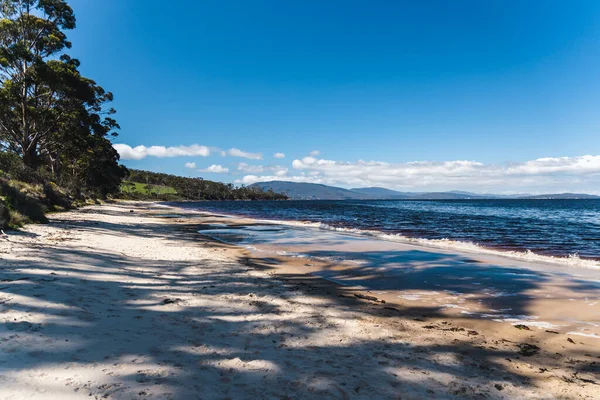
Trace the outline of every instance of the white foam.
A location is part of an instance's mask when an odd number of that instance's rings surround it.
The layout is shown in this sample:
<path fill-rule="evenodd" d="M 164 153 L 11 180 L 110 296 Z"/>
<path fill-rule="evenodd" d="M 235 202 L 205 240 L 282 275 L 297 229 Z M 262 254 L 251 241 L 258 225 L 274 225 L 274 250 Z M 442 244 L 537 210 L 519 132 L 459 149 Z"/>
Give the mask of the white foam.
<path fill-rule="evenodd" d="M 398 298 L 403 298 L 401 299 L 413 301 L 420 300 L 421 298 L 421 296 L 417 295 L 399 295 Z"/>
<path fill-rule="evenodd" d="M 506 297 L 517 296 L 517 293 L 499 292 L 491 292 L 487 294 L 492 297 Z"/>
<path fill-rule="evenodd" d="M 600 327 L 600 324 L 594 323 L 595 322 L 586 321 L 574 320 L 576 321 L 572 321 L 572 322 L 580 324 L 590 325 L 594 327 Z"/>
<path fill-rule="evenodd" d="M 322 224 L 318 228 L 342 232 L 370 236 L 390 241 L 419 245 L 429 247 L 452 250 L 456 250 L 468 252 L 501 256 L 525 261 L 551 263 L 564 265 L 572 267 L 580 267 L 592 269 L 600 269 L 600 262 L 593 260 L 582 259 L 576 254 L 569 255 L 568 257 L 561 257 L 549 256 L 537 254 L 529 250 L 521 252 L 517 251 L 501 250 L 491 249 L 472 242 L 465 242 L 448 239 L 429 239 L 408 237 L 400 234 L 392 234 L 369 230 L 363 230 L 352 228 L 342 228 L 332 227 L 326 224 Z"/>
<path fill-rule="evenodd" d="M 440 307 L 445 308 L 453 308 L 457 309 L 468 310 L 468 308 L 464 307 L 454 304 L 445 304 Z"/>
<path fill-rule="evenodd" d="M 540 328 L 557 328 L 558 326 L 552 324 L 547 322 L 542 321 L 538 321 L 539 316 L 531 315 L 523 315 L 503 314 L 498 312 L 503 311 L 507 311 L 511 309 L 504 309 L 502 310 L 488 310 L 491 312 L 496 312 L 494 313 L 472 312 L 463 310 L 461 312 L 462 314 L 471 315 L 481 318 L 490 319 L 496 322 L 506 322 L 510 323 L 514 325 L 524 323 L 528 324 L 526 325 L 536 326 Z"/>
<path fill-rule="evenodd" d="M 561 325 L 556 325 L 548 322 L 542 321 L 527 321 L 529 320 L 521 321 L 522 320 L 512 322 L 508 320 L 504 320 L 503 322 L 511 322 L 512 325 L 516 325 L 521 324 L 526 322 L 527 326 L 536 327 L 539 329 L 556 329 L 561 327 Z"/>
<path fill-rule="evenodd" d="M 316 228 L 341 233 L 372 237 L 389 241 L 397 242 L 441 249 L 464 251 L 465 252 L 484 254 L 501 256 L 524 261 L 549 263 L 569 266 L 600 270 L 600 262 L 593 260 L 581 259 L 578 254 L 572 254 L 567 257 L 561 257 L 542 255 L 533 252 L 529 250 L 523 251 L 501 250 L 493 249 L 482 246 L 476 243 L 459 241 L 448 239 L 435 239 L 415 238 L 393 233 L 384 233 L 380 231 L 354 228 L 336 227 L 324 223 L 318 222 L 286 220 L 274 220 L 256 219 L 249 217 L 222 214 L 218 214 L 207 212 L 200 212 L 201 214 L 218 215 L 229 218 L 247 218 L 261 223 L 282 225 L 306 228 Z"/>
<path fill-rule="evenodd" d="M 582 332 L 571 331 L 566 334 L 582 336 L 586 337 L 595 338 L 600 338 L 600 336 L 596 334 L 592 333 L 588 333 Z"/>

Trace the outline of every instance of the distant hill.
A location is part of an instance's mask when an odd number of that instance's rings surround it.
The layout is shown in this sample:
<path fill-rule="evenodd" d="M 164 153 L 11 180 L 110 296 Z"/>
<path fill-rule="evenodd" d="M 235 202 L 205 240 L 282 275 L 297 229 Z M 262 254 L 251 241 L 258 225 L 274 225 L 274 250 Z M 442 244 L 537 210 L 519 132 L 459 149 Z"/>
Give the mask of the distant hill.
<path fill-rule="evenodd" d="M 382 199 L 442 199 L 446 200 L 451 199 L 464 199 L 483 198 L 484 196 L 472 193 L 459 191 L 439 192 L 401 192 L 379 187 L 368 187 L 366 188 L 353 188 L 352 191 L 368 195 L 373 198 Z"/>
<path fill-rule="evenodd" d="M 379 187 L 368 187 L 364 188 L 354 188 L 350 190 L 354 192 L 363 194 L 372 197 L 380 199 L 397 198 L 406 198 L 411 196 L 411 193 L 407 193 L 401 192 Z"/>
<path fill-rule="evenodd" d="M 417 193 L 413 194 L 408 197 L 409 199 L 418 200 L 449 200 L 472 199 L 482 199 L 486 198 L 489 199 L 496 198 L 496 196 L 490 195 L 484 196 L 471 193 L 454 191 L 450 191 L 448 192 L 439 192 L 421 193 Z"/>
<path fill-rule="evenodd" d="M 600 196 L 584 194 L 565 193 L 561 194 L 530 195 L 524 194 L 512 195 L 478 194 L 470 192 L 460 191 L 434 192 L 401 192 L 379 187 L 373 187 L 346 189 L 319 184 L 290 182 L 284 181 L 270 181 L 250 185 L 250 187 L 256 187 L 266 191 L 270 189 L 277 193 L 286 194 L 290 199 L 303 200 L 365 200 L 369 199 L 376 200 L 445 200 L 478 199 L 600 199 Z"/>
<path fill-rule="evenodd" d="M 338 200 L 361 199 L 373 199 L 373 197 L 365 194 L 346 189 L 319 184 L 307 183 L 301 183 L 281 181 L 271 181 L 252 184 L 250 187 L 256 187 L 266 191 L 270 189 L 277 193 L 286 194 L 290 199 L 301 200 Z"/>
<path fill-rule="evenodd" d="M 528 196 L 522 196 L 518 198 L 522 199 L 600 199 L 600 196 L 587 194 L 565 193 L 560 194 L 548 194 Z"/>

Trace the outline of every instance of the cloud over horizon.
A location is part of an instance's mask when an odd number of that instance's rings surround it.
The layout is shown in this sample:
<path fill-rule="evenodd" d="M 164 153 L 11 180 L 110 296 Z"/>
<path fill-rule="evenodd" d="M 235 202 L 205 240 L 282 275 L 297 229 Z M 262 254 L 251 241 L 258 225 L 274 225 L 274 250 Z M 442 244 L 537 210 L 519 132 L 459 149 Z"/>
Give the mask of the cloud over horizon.
<path fill-rule="evenodd" d="M 438 161 L 419 161 L 403 163 L 394 163 L 360 160 L 353 162 L 318 159 L 312 156 L 293 160 L 292 165 L 297 174 L 288 176 L 287 172 L 277 175 L 271 173 L 261 174 L 270 171 L 257 168 L 242 170 L 249 173 L 235 182 L 248 184 L 273 180 L 279 180 L 359 187 L 378 186 L 401 190 L 451 190 L 456 189 L 482 191 L 493 190 L 503 192 L 513 191 L 568 190 L 591 191 L 585 188 L 595 185 L 597 192 L 600 185 L 600 156 L 587 155 L 576 157 L 547 157 L 519 163 L 487 164 L 470 160 Z"/>
<path fill-rule="evenodd" d="M 286 176 L 289 170 L 288 168 L 283 166 L 277 165 L 250 165 L 246 163 L 240 162 L 242 163 L 238 163 L 237 170 L 246 173 L 256 174 L 260 173 L 269 172 L 277 176 L 281 177 Z"/>
<path fill-rule="evenodd" d="M 421 161 L 394 163 L 379 161 L 344 161 L 319 158 L 320 151 L 314 150 L 307 156 L 288 161 L 287 165 L 269 165 L 241 162 L 234 167 L 214 164 L 198 172 L 235 175 L 230 179 L 239 184 L 249 184 L 274 180 L 315 183 L 347 187 L 359 187 L 378 186 L 399 190 L 420 191 L 468 190 L 485 193 L 493 191 L 499 193 L 529 192 L 533 193 L 567 191 L 600 193 L 600 155 L 589 155 L 570 157 L 544 157 L 522 162 L 484 163 L 475 160 Z M 195 144 L 188 146 L 141 146 L 132 147 L 126 144 L 113 144 L 123 160 L 141 160 L 147 157 L 168 158 L 218 155 L 236 157 L 254 161 L 263 160 L 262 153 L 253 153 L 234 148 L 227 150 Z M 286 154 L 274 152 L 273 157 L 283 162 Z M 197 162 L 185 162 L 185 168 L 197 169 Z"/>

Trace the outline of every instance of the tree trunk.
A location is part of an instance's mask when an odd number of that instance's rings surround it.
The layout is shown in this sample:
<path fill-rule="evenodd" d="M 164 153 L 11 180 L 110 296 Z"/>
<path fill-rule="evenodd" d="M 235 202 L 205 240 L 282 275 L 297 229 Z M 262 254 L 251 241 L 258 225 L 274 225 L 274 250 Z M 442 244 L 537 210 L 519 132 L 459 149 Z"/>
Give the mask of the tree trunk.
<path fill-rule="evenodd" d="M 23 162 L 25 166 L 34 169 L 36 168 L 36 164 L 37 158 L 35 146 L 34 148 L 33 145 L 31 149 L 24 149 L 23 156 Z"/>

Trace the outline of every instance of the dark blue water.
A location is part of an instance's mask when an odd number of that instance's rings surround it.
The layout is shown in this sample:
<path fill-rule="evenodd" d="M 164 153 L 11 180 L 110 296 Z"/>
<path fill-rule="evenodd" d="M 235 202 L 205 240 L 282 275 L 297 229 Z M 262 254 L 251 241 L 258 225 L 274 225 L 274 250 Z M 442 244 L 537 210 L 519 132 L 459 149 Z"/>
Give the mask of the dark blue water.
<path fill-rule="evenodd" d="M 494 249 L 521 251 L 529 250 L 538 254 L 564 257 L 572 255 L 600 260 L 600 200 L 457 200 L 435 201 L 397 201 L 348 200 L 344 201 L 268 201 L 246 202 L 225 201 L 217 202 L 177 203 L 178 206 L 217 213 L 264 219 L 319 222 L 333 227 L 372 230 L 425 239 L 447 239 L 474 243 Z"/>

